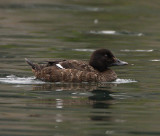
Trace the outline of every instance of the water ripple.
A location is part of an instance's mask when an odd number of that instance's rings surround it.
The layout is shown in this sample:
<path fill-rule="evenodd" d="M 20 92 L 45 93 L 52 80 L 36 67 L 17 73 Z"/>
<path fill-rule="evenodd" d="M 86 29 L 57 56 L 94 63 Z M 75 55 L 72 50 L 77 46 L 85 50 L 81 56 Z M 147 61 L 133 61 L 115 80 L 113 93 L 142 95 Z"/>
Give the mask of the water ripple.
<path fill-rule="evenodd" d="M 128 83 L 133 83 L 137 82 L 137 81 L 130 79 L 118 79 L 120 78 L 116 79 L 117 80 L 111 83 L 121 84 Z"/>
<path fill-rule="evenodd" d="M 125 49 L 120 51 L 127 52 L 153 52 L 154 50 L 153 49 L 145 50 L 140 49 L 134 50 Z"/>
<path fill-rule="evenodd" d="M 77 5 L 61 4 L 1 4 L 0 7 L 0 9 L 42 9 L 57 10 L 70 10 L 74 11 L 72 10 L 79 11 L 92 11 L 90 12 L 104 11 L 104 9 L 102 8 L 97 7 L 83 6 Z"/>
<path fill-rule="evenodd" d="M 160 59 L 153 59 L 155 60 L 151 60 L 149 61 L 159 62 L 160 60 Z"/>
<path fill-rule="evenodd" d="M 14 75 L 10 75 L 3 78 L 0 78 L 0 82 L 2 83 L 17 84 L 43 84 L 46 83 L 38 80 L 35 80 L 35 77 L 18 77 Z"/>
<path fill-rule="evenodd" d="M 118 31 L 112 30 L 108 30 L 96 31 L 92 30 L 88 33 L 92 34 L 96 34 L 107 35 L 122 35 L 135 36 L 143 36 L 144 34 L 143 33 L 139 33 L 127 31 Z"/>
<path fill-rule="evenodd" d="M 92 52 L 96 50 L 93 49 L 72 49 L 72 50 L 77 51 L 88 52 Z"/>

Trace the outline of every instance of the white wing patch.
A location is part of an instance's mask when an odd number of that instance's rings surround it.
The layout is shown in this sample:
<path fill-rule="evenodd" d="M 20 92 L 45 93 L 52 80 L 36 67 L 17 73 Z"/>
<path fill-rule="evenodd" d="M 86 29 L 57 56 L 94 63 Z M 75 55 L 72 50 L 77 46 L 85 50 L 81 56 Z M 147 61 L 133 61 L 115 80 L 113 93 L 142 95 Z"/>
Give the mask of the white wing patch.
<path fill-rule="evenodd" d="M 61 69 L 66 69 L 64 68 L 59 64 L 57 64 L 55 65 Z"/>

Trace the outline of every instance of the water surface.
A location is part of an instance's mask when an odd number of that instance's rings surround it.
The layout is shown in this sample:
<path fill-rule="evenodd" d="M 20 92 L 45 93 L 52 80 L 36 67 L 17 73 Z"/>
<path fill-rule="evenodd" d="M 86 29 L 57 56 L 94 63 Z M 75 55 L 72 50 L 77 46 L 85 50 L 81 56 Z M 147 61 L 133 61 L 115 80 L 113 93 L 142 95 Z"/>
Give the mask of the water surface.
<path fill-rule="evenodd" d="M 72 0 L 66 1 L 62 0 L 56 1 L 44 0 L 30 0 L 26 1 L 16 0 L 14 2 L 10 0 L 0 1 L 0 63 L 0 123 L 0 135 L 7 136 L 54 136 L 89 136 L 104 136 L 108 135 L 119 136 L 153 136 L 160 135 L 159 125 L 160 112 L 159 108 L 160 102 L 159 82 L 160 58 L 160 41 L 159 37 L 160 19 L 160 3 L 158 0 L 148 1 L 144 0 L 138 1 L 126 1 L 122 0 L 116 1 L 112 0 L 108 1 L 102 0 L 96 1 Z M 24 62 L 24 58 L 28 58 L 36 62 L 42 62 L 46 60 L 61 59 L 77 59 L 88 60 L 91 53 L 98 48 L 107 48 L 113 51 L 117 58 L 129 62 L 128 66 L 111 68 L 118 74 L 118 78 L 115 82 L 107 83 L 69 83 L 48 83 L 36 80 L 31 71 L 29 66 Z"/>

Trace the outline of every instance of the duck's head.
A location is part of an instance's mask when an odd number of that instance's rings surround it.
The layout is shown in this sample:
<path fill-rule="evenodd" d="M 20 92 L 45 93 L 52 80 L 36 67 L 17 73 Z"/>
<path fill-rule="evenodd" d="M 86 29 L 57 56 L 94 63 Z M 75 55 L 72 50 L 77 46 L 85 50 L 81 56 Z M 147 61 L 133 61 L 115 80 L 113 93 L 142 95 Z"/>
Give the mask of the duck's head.
<path fill-rule="evenodd" d="M 110 50 L 104 49 L 99 49 L 95 51 L 94 51 L 91 56 L 89 63 L 93 68 L 101 72 L 105 71 L 105 69 L 106 71 L 108 67 L 115 66 L 119 66 L 126 65 L 129 63 L 120 60 L 116 58 Z"/>

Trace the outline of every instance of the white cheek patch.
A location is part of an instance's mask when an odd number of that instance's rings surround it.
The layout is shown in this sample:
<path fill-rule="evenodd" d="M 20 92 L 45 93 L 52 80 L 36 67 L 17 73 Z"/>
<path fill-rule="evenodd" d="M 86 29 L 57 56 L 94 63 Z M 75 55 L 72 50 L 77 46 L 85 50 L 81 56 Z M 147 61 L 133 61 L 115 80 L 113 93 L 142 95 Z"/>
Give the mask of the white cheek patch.
<path fill-rule="evenodd" d="M 61 69 L 66 69 L 64 68 L 60 65 L 60 64 L 56 64 L 57 67 Z"/>

